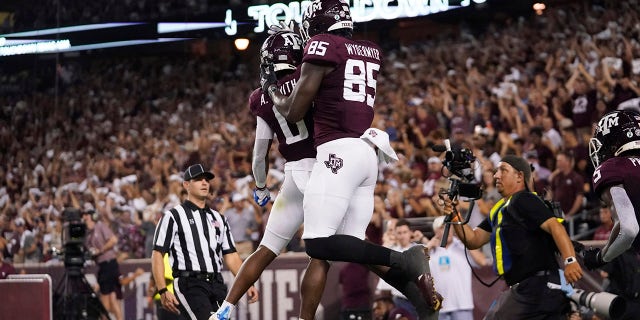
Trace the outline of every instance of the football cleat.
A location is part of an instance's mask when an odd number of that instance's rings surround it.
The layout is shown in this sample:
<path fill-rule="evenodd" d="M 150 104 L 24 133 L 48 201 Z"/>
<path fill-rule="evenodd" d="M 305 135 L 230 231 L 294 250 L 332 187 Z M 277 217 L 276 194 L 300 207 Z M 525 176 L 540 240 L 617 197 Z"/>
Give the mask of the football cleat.
<path fill-rule="evenodd" d="M 228 305 L 227 307 L 219 308 L 216 312 L 212 314 L 208 320 L 230 320 L 232 310 Z"/>

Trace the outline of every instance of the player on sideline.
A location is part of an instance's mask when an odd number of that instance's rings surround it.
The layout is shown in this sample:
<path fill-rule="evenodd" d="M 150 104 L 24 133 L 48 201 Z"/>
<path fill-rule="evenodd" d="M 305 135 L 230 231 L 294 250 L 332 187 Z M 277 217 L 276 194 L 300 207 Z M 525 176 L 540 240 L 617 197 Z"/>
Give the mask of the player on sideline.
<path fill-rule="evenodd" d="M 640 242 L 636 241 L 639 230 L 640 206 L 640 114 L 627 110 L 609 112 L 599 120 L 589 145 L 590 156 L 595 169 L 592 179 L 594 190 L 610 209 L 615 223 L 608 241 L 602 249 L 589 249 L 584 251 L 584 265 L 590 269 L 595 269 L 609 262 L 633 246 L 635 250 L 640 250 Z"/>

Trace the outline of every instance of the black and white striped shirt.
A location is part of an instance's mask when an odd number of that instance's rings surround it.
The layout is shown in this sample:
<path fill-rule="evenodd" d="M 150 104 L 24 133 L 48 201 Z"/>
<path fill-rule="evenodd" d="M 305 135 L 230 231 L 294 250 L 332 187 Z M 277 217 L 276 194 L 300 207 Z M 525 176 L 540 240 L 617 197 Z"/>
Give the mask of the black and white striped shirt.
<path fill-rule="evenodd" d="M 234 242 L 226 218 L 216 211 L 207 207 L 200 209 L 193 203 L 187 200 L 182 204 L 166 211 L 156 227 L 154 238 L 154 249 L 164 254 L 169 252 L 169 259 L 173 272 L 182 271 L 196 271 L 212 273 L 218 273 L 222 270 L 223 255 L 236 252 Z"/>

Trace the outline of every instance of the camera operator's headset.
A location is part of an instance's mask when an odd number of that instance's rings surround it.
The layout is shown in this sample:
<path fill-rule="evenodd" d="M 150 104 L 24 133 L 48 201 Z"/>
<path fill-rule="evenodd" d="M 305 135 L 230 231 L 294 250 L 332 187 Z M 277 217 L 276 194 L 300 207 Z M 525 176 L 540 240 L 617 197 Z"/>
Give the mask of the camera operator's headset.
<path fill-rule="evenodd" d="M 91 209 L 84 212 L 85 214 L 89 214 L 91 219 L 93 222 L 97 222 L 100 218 L 100 214 L 95 210 L 93 209 Z"/>

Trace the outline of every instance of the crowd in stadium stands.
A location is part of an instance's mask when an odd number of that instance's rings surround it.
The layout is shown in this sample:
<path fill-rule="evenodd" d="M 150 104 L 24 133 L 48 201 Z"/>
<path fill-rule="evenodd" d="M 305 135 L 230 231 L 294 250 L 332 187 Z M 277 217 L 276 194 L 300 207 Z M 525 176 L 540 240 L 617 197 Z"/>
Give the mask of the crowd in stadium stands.
<path fill-rule="evenodd" d="M 189 1 L 149 0 L 109 0 L 87 3 L 69 0 L 31 0 L 24 3 L 13 15 L 8 15 L 4 21 L 0 21 L 0 33 L 5 33 L 49 28 L 108 22 L 137 22 L 165 20 L 170 21 L 182 21 L 196 19 L 214 11 L 220 12 L 220 8 L 243 4 L 258 4 L 267 2 L 262 0 L 250 1 L 233 0 L 223 1 L 190 0 Z"/>
<path fill-rule="evenodd" d="M 252 196 L 251 159 L 255 121 L 247 107 L 248 95 L 258 85 L 257 65 L 238 64 L 229 52 L 216 52 L 205 57 L 137 57 L 63 61 L 56 71 L 43 68 L 39 72 L 57 73 L 61 82 L 57 99 L 46 82 L 33 85 L 34 70 L 1 76 L 2 86 L 27 88 L 0 95 L 0 247 L 14 263 L 56 260 L 53 248 L 60 249 L 63 243 L 62 213 L 66 206 L 95 211 L 119 234 L 119 249 L 124 258 L 150 257 L 153 227 L 163 211 L 176 205 L 183 195 L 181 172 L 191 163 L 209 164 L 216 176 L 210 205 L 222 212 L 230 206 L 232 195 Z M 427 41 L 405 45 L 386 52 L 386 65 L 379 80 L 374 126 L 387 130 L 401 161 L 381 168 L 370 239 L 383 242 L 384 220 L 442 215 L 434 197 L 449 181 L 440 175 L 441 156 L 429 147 L 451 137 L 453 144 L 470 148 L 478 159 L 476 178 L 488 188 L 476 207 L 482 218 L 497 199 L 491 172 L 502 155 L 510 153 L 526 156 L 535 165 L 536 189 L 559 201 L 568 215 L 576 215 L 595 207 L 593 218 L 583 220 L 595 224 L 600 205 L 590 192 L 592 166 L 587 153 L 592 122 L 606 111 L 620 107 L 638 108 L 640 72 L 640 18 L 636 1 L 608 1 L 603 4 L 585 3 L 546 10 L 543 15 L 495 22 L 480 33 L 460 27 L 455 33 Z M 274 146 L 268 184 L 274 194 L 282 177 L 283 161 Z M 569 192 L 553 188 L 563 184 L 580 183 Z M 572 202 L 580 194 L 585 200 Z"/>

